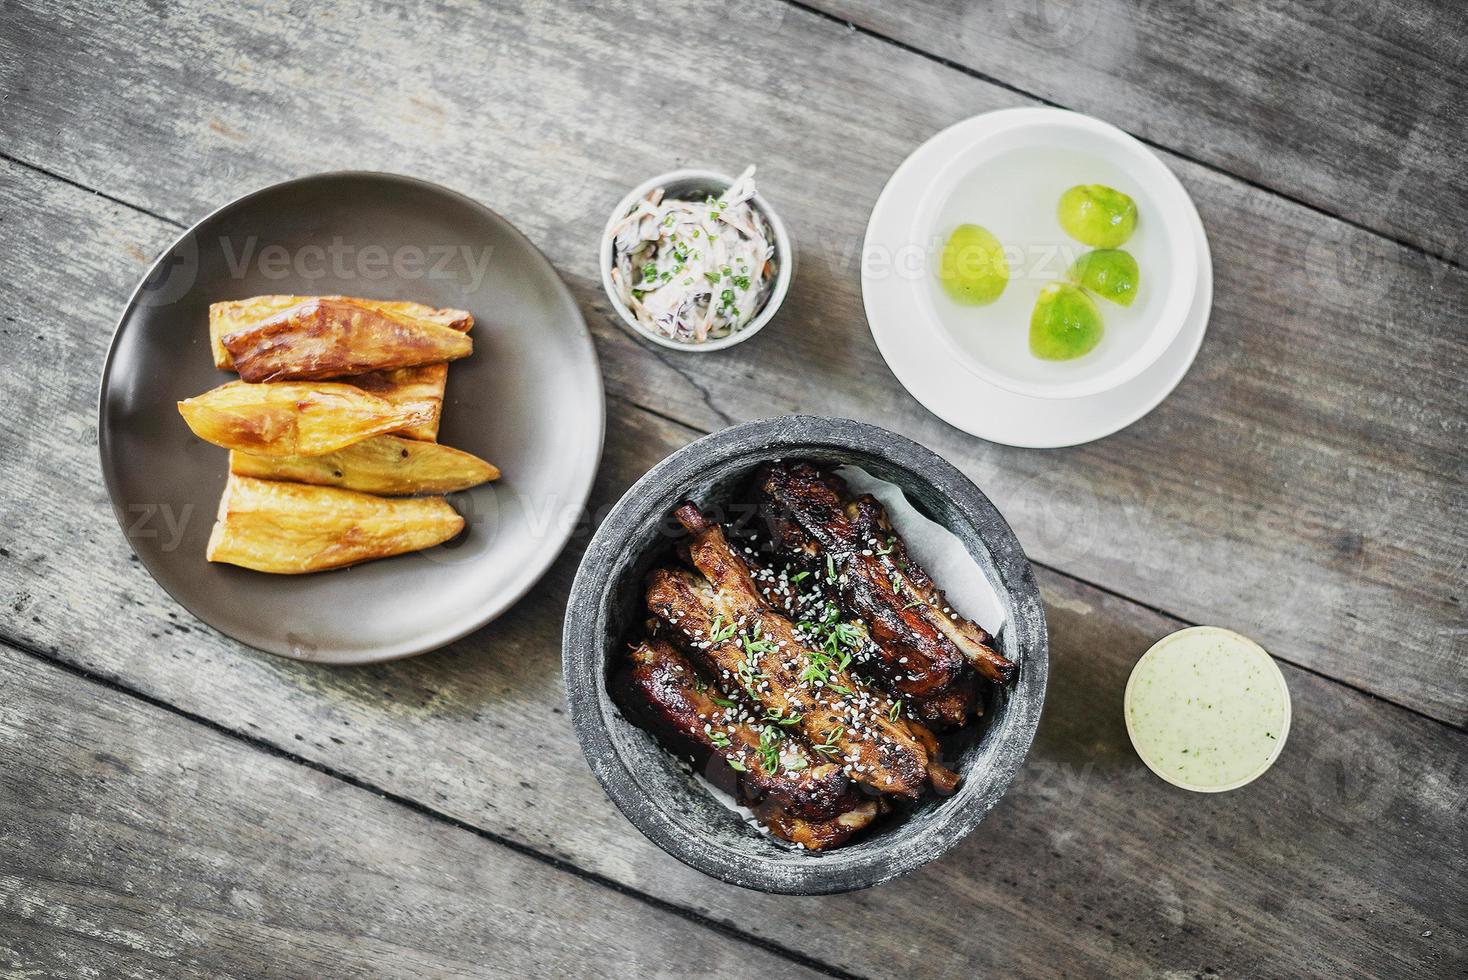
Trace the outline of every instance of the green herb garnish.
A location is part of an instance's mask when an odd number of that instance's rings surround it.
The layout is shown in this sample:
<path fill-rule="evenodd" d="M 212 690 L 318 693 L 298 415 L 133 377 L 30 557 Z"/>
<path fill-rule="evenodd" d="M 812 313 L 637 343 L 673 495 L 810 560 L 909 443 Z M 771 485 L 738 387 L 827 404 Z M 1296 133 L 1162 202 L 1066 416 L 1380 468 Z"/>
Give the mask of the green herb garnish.
<path fill-rule="evenodd" d="M 714 643 L 723 643 L 733 638 L 737 632 L 737 628 L 733 623 L 723 624 L 723 614 L 717 614 L 710 628 L 710 641 Z"/>
<path fill-rule="evenodd" d="M 778 771 L 780 762 L 779 755 L 779 744 L 783 739 L 783 735 L 778 728 L 766 726 L 761 729 L 760 743 L 757 750 L 760 756 L 760 765 L 765 771 L 773 773 Z"/>

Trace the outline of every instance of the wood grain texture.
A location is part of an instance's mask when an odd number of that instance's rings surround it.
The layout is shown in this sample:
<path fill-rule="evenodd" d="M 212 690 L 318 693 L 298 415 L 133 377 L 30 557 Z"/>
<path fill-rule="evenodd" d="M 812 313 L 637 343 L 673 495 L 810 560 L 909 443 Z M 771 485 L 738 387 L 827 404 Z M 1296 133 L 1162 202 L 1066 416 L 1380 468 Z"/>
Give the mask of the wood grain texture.
<path fill-rule="evenodd" d="M 440 653 L 371 669 L 338 670 L 254 654 L 204 628 L 176 607 L 132 559 L 109 513 L 96 468 L 91 384 L 116 299 L 172 232 L 160 222 L 37 175 L 8 167 L 0 191 L 18 220 L 44 222 L 49 234 L 25 231 L 18 240 L 67 249 L 68 274 L 0 283 L 2 358 L 29 365 L 27 374 L 0 373 L 8 413 L 0 427 L 0 630 L 10 640 L 472 826 L 855 974 L 1053 976 L 1059 963 L 1080 974 L 1151 974 L 1167 971 L 1289 974 L 1330 966 L 1394 975 L 1431 976 L 1460 965 L 1468 926 L 1451 892 L 1465 871 L 1460 842 L 1465 789 L 1464 734 L 1312 675 L 1287 667 L 1298 720 L 1279 766 L 1247 790 L 1217 798 L 1190 797 L 1149 777 L 1127 745 L 1118 710 L 1126 671 L 1141 651 L 1179 623 L 1055 574 L 1043 574 L 1054 643 L 1051 695 L 1032 760 L 1005 800 L 966 844 L 922 872 L 876 891 L 827 899 L 768 898 L 714 883 L 651 847 L 609 804 L 584 763 L 560 706 L 559 621 L 584 531 L 531 595 L 495 624 Z M 591 502 L 592 520 L 650 465 L 687 440 L 692 432 L 612 399 L 606 460 Z M 21 435 L 13 426 L 27 417 L 48 420 Z M 39 268 L 22 249 L 14 268 Z"/>
<path fill-rule="evenodd" d="M 687 976 L 690 963 L 719 976 L 817 976 L 796 964 L 387 800 L 0 645 L 0 823 L 0 971 L 7 976 L 481 976 Z"/>
<path fill-rule="evenodd" d="M 553 256 L 590 313 L 612 396 L 606 460 L 592 499 L 590 521 L 648 466 L 696 433 L 738 418 L 802 409 L 875 420 L 933 445 L 978 479 L 1042 559 L 1183 615 L 1248 629 L 1279 653 L 1457 723 L 1465 717 L 1461 622 L 1463 427 L 1463 278 L 1453 269 L 1204 169 L 1172 161 L 1199 201 L 1214 242 L 1220 294 L 1211 337 L 1185 386 L 1145 422 L 1094 447 L 1041 455 L 978 444 L 924 415 L 887 374 L 862 325 L 855 267 L 865 215 L 888 173 L 915 143 L 950 120 L 1016 101 L 1000 89 L 779 3 L 665 8 L 415 6 L 410 14 L 338 1 L 302 13 L 233 8 L 7 10 L 0 38 L 0 131 L 6 153 L 182 222 L 255 185 L 313 170 L 359 165 L 417 173 L 465 190 L 509 216 Z M 1189 797 L 1150 778 L 1127 746 L 1118 705 L 1130 662 L 1178 622 L 1055 573 L 1042 573 L 1054 640 L 1052 694 L 1029 768 L 975 836 L 933 867 L 878 891 L 829 899 L 769 899 L 710 882 L 647 845 L 608 803 L 583 763 L 560 708 L 559 619 L 585 529 L 533 594 L 497 623 L 435 656 L 348 672 L 257 656 L 190 620 L 128 555 L 103 494 L 95 460 L 94 381 L 117 308 L 174 227 L 31 170 L 0 164 L 0 215 L 12 274 L 0 281 L 0 360 L 25 367 L 0 377 L 0 636 L 433 811 L 857 974 L 942 976 L 1166 973 L 1452 975 L 1464 973 L 1464 734 L 1290 667 L 1297 722 L 1279 766 L 1246 790 L 1216 798 Z M 788 309 L 760 338 L 717 357 L 685 357 L 641 347 L 610 321 L 596 285 L 591 246 L 606 210 L 639 177 L 681 162 L 737 169 L 749 154 L 800 240 L 802 263 Z M 248 764 L 227 761 L 185 841 L 147 842 L 160 797 L 135 794 L 67 839 L 63 855 L 25 854 L 49 900 L 3 919 L 5 942 L 63 973 L 105 948 L 177 951 L 187 943 L 125 893 L 134 855 L 192 862 L 235 816 L 271 812 L 225 790 L 257 787 Z M 382 880 L 346 842 L 391 840 L 422 907 L 458 922 L 496 844 L 415 815 L 393 824 L 321 774 L 267 757 L 268 795 L 336 828 L 324 860 L 288 848 L 272 868 L 304 903 L 344 864 L 369 894 Z M 0 696 L 0 729 L 26 709 L 54 722 L 20 726 L 36 748 L 23 761 L 62 776 L 28 791 L 86 809 L 66 780 L 91 717 L 122 718 L 112 690 L 56 708 L 73 676 L 50 669 L 22 696 Z M 481 932 L 430 943 L 404 927 L 385 900 L 367 909 L 357 947 L 424 970 L 480 949 Z M 198 916 L 227 942 L 199 958 L 193 972 L 247 971 L 278 939 L 245 914 Z M 115 737 L 140 759 L 214 750 L 215 734 L 181 723 L 189 737 L 150 747 L 155 715 L 132 704 L 136 720 Z M 683 139 L 690 106 L 738 105 L 762 121 L 727 160 L 722 118 Z M 668 92 L 646 55 L 681 45 L 725 67 Z M 573 916 L 622 898 L 565 874 L 560 893 Z M 265 922 L 330 966 L 332 948 L 289 916 Z M 216 846 L 212 882 L 253 881 L 256 868 Z M 618 942 L 666 935 L 628 910 L 612 920 Z M 1 846 L 48 831 L 31 816 L 9 814 Z M 606 961 L 574 940 L 560 971 L 578 974 Z M 189 973 L 187 961 L 128 959 L 131 973 Z M 517 906 L 540 894 L 542 864 L 522 892 L 492 881 Z M 139 844 L 76 870 L 124 831 Z M 373 83 L 339 67 L 372 52 Z M 187 821 L 193 796 L 165 812 Z M 542 923 L 532 948 L 560 935 Z M 17 893 L 0 873 L 0 901 Z"/>
<path fill-rule="evenodd" d="M 1159 409 L 1123 433 L 1087 447 L 1044 453 L 993 446 L 957 432 L 925 413 L 888 373 L 864 326 L 857 271 L 866 216 L 889 173 L 919 141 L 963 115 L 1022 102 L 1009 92 L 774 0 L 732 9 L 689 3 L 604 17 L 597 8 L 418 6 L 409 18 L 342 1 L 312 6 L 304 19 L 259 16 L 246 8 L 179 7 L 160 13 L 74 6 L 46 18 L 20 9 L 0 40 L 0 58 L 20 80 L 0 119 L 9 152 L 178 220 L 189 219 L 250 188 L 299 173 L 342 167 L 406 170 L 458 187 L 506 214 L 551 255 L 589 312 L 610 393 L 705 431 L 738 419 L 802 411 L 872 420 L 928 444 L 964 469 L 997 501 L 1036 560 L 1193 621 L 1248 631 L 1277 654 L 1457 725 L 1468 723 L 1468 658 L 1464 657 L 1462 587 L 1468 529 L 1450 516 L 1468 507 L 1468 332 L 1458 311 L 1468 306 L 1468 273 L 1196 165 L 1168 158 L 1198 202 L 1212 240 L 1217 287 L 1211 332 L 1189 377 Z M 617 325 L 599 290 L 593 248 L 607 209 L 639 177 L 682 163 L 737 169 L 747 158 L 760 162 L 763 184 L 799 238 L 800 266 L 786 309 L 759 338 L 716 356 L 685 356 L 640 345 Z M 679 48 L 734 62 L 728 72 L 695 73 L 673 93 L 644 65 L 644 51 Z M 398 68 L 389 84 L 361 86 L 353 75 L 310 68 L 339 61 L 342 51 L 361 51 Z M 762 121 L 726 151 L 727 123 L 693 111 L 731 105 Z M 599 94 L 614 89 L 617 105 L 645 106 L 632 125 Z M 38 224 L 37 254 L 51 255 L 53 229 Z M 732 53 L 722 40 L 731 33 L 751 40 Z"/>
<path fill-rule="evenodd" d="M 1145 0 L 928 0 L 896 4 L 871 0 L 804 0 L 809 6 L 1052 102 L 1105 119 L 1134 134 L 1465 266 L 1468 262 L 1468 133 L 1459 114 L 1468 94 L 1468 9 L 1454 0 L 1337 0 L 1327 3 L 1174 3 Z"/>

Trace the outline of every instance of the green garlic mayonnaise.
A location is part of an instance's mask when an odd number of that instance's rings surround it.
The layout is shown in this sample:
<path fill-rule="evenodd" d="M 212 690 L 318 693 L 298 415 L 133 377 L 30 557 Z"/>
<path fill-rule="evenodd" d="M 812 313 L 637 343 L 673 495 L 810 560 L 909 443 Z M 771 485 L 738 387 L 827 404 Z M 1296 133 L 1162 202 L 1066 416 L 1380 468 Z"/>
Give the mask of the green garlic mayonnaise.
<path fill-rule="evenodd" d="M 1152 770 L 1167 781 L 1187 789 L 1210 792 L 1233 789 L 1251 781 L 1271 766 L 1286 739 L 1290 722 L 1290 699 L 1283 675 L 1270 656 L 1250 639 L 1218 627 L 1191 627 L 1161 639 L 1137 662 L 1126 688 L 1124 710 L 1128 731 L 1136 751 Z"/>

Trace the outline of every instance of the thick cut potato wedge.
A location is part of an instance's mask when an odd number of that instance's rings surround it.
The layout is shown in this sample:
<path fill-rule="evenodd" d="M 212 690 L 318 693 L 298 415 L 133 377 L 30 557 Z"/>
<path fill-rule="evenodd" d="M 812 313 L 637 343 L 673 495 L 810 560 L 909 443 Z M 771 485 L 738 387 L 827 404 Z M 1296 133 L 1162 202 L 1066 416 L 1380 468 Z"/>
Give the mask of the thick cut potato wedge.
<path fill-rule="evenodd" d="M 420 366 L 377 372 L 343 378 L 342 382 L 358 387 L 401 408 L 409 407 L 426 418 L 422 423 L 400 430 L 398 434 L 432 443 L 437 437 L 448 371 L 447 363 L 435 363 Z"/>
<path fill-rule="evenodd" d="M 224 492 L 206 552 L 208 561 L 232 564 L 264 572 L 297 574 L 335 568 L 431 547 L 453 538 L 464 527 L 464 519 L 441 497 L 389 499 L 342 489 L 231 476 Z"/>
<path fill-rule="evenodd" d="M 442 325 L 342 299 L 312 298 L 222 337 L 222 342 L 242 380 L 252 382 L 333 378 L 462 358 L 472 353 L 473 342 L 466 334 Z"/>
<path fill-rule="evenodd" d="M 313 298 L 306 296 L 284 295 L 263 295 L 245 299 L 213 303 L 209 309 L 210 343 L 215 366 L 222 370 L 233 370 L 233 362 L 222 342 L 223 335 L 247 328 L 260 321 Z M 413 302 L 371 300 L 353 297 L 331 296 L 326 298 L 344 301 L 438 324 L 462 332 L 468 332 L 474 324 L 473 316 L 467 311 L 449 308 L 440 309 Z"/>
<path fill-rule="evenodd" d="M 368 493 L 395 496 L 429 493 L 441 494 L 463 490 L 500 477 L 497 467 L 467 452 L 434 443 L 423 442 L 394 435 L 386 435 L 360 442 L 341 450 L 318 456 L 268 457 L 237 451 L 230 452 L 230 473 L 242 476 L 336 487 Z"/>
<path fill-rule="evenodd" d="M 353 385 L 325 382 L 284 382 L 264 384 L 229 382 L 201 395 L 178 403 L 179 412 L 196 435 L 212 444 L 268 456 L 311 456 L 332 452 L 373 437 L 424 423 L 425 418 L 415 407 L 398 407 Z"/>

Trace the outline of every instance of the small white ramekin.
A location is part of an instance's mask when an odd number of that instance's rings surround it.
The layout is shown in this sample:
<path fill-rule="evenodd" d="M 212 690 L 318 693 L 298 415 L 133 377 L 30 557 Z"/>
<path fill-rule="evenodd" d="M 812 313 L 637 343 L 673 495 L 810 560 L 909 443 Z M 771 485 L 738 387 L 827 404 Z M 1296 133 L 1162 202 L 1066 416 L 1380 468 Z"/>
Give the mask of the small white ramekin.
<path fill-rule="evenodd" d="M 619 297 L 610 276 L 614 263 L 611 230 L 639 201 L 655 188 L 664 187 L 668 197 L 701 200 L 711 194 L 717 197 L 730 187 L 734 179 L 718 172 L 692 169 L 682 169 L 653 177 L 634 188 L 614 208 L 602 234 L 599 252 L 602 283 L 609 301 L 625 325 L 637 335 L 663 347 L 688 352 L 709 352 L 724 349 L 745 341 L 761 330 L 774 316 L 783 302 L 793 275 L 795 260 L 794 246 L 782 221 L 762 194 L 756 193 L 751 203 L 769 225 L 775 250 L 775 281 L 768 297 L 757 316 L 741 329 L 724 337 L 697 343 L 674 340 L 644 326 Z"/>
<path fill-rule="evenodd" d="M 1270 769 L 1278 758 L 1288 737 L 1292 716 L 1292 704 L 1286 680 L 1278 665 L 1268 653 L 1254 641 L 1231 630 L 1209 626 L 1193 626 L 1174 632 L 1156 642 L 1138 661 L 1129 677 L 1123 699 L 1123 711 L 1126 728 L 1134 749 L 1144 764 L 1156 775 L 1170 784 L 1189 791 L 1204 793 L 1216 793 L 1230 791 L 1251 783 Z M 1132 722 L 1132 704 L 1134 684 L 1142 665 L 1179 637 L 1193 634 L 1216 635 L 1241 644 L 1252 650 L 1269 669 L 1268 673 L 1278 686 L 1282 694 L 1284 707 L 1283 723 L 1276 744 L 1268 758 L 1251 773 L 1231 783 L 1216 785 L 1198 785 L 1178 778 L 1148 756 Z"/>

